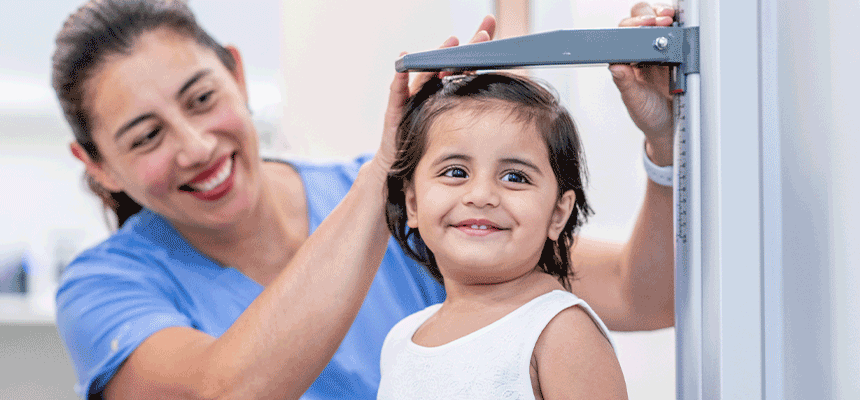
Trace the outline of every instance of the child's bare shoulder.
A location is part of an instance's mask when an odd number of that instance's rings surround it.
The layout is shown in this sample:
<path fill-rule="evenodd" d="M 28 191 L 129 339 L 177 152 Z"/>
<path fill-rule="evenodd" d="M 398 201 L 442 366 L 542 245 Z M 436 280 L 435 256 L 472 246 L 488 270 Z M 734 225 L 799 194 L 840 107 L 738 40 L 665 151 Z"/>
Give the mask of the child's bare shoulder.
<path fill-rule="evenodd" d="M 586 310 L 579 306 L 572 306 L 562 311 L 553 318 L 541 334 L 534 349 L 534 362 L 543 399 L 564 398 L 609 398 L 613 399 L 626 398 L 626 387 L 620 365 L 610 342 Z"/>
<path fill-rule="evenodd" d="M 559 350 L 563 350 L 566 357 L 588 357 L 591 352 L 590 356 L 607 356 L 615 358 L 614 352 L 609 341 L 585 309 L 579 306 L 571 306 L 558 313 L 549 323 L 541 334 L 535 348 L 536 355 L 540 356 L 540 350 L 548 350 L 546 354 L 550 356 L 558 354 Z"/>

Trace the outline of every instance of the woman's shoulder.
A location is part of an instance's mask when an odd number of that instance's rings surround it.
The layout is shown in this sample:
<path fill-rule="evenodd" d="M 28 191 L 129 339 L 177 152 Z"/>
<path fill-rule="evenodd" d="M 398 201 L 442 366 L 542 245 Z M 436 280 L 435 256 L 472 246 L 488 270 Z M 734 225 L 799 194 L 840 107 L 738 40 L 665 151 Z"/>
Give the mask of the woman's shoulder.
<path fill-rule="evenodd" d="M 152 272 L 152 265 L 159 264 L 158 260 L 166 261 L 171 258 L 170 250 L 181 245 L 181 238 L 170 225 L 156 214 L 144 208 L 125 222 L 121 228 L 99 243 L 81 252 L 65 269 L 63 275 L 63 280 L 68 280 L 86 274 L 93 274 L 126 273 L 130 270 L 140 269 Z"/>
<path fill-rule="evenodd" d="M 354 181 L 362 165 L 372 159 L 373 155 L 368 153 L 357 157 L 348 159 L 328 158 L 311 158 L 290 154 L 273 155 L 264 157 L 264 162 L 275 162 L 284 163 L 289 165 L 298 171 L 300 175 L 305 176 L 340 178 L 350 182 Z"/>
<path fill-rule="evenodd" d="M 337 159 L 312 159 L 291 155 L 283 155 L 278 157 L 264 157 L 264 162 L 277 162 L 287 164 L 297 172 L 301 179 L 308 207 L 308 211 L 311 216 L 311 225 L 316 226 L 337 206 L 349 190 L 356 179 L 362 165 L 371 159 L 373 155 L 363 155 L 349 160 Z"/>

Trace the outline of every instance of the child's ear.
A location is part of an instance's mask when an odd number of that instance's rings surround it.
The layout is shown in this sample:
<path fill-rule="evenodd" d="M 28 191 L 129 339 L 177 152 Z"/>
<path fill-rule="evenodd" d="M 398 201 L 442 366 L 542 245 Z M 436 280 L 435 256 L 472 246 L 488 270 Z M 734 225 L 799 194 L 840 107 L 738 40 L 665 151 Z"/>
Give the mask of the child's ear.
<path fill-rule="evenodd" d="M 414 187 L 411 183 L 406 185 L 405 194 L 405 200 L 407 219 L 407 226 L 414 229 L 418 228 L 417 211 L 417 204 Z"/>
<path fill-rule="evenodd" d="M 576 199 L 576 196 L 573 190 L 568 190 L 562 194 L 560 198 L 557 201 L 550 220 L 550 224 L 548 228 L 547 236 L 551 241 L 557 241 L 561 233 L 566 225 L 574 207 Z"/>

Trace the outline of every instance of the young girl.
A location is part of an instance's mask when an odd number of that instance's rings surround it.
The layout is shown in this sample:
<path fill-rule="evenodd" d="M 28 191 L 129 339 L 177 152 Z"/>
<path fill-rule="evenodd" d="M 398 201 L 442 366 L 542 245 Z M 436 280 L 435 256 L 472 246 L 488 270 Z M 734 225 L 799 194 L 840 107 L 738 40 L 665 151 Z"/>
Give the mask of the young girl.
<path fill-rule="evenodd" d="M 406 253 L 425 266 L 430 273 L 445 284 L 447 300 L 403 319 L 389 332 L 382 348 L 379 399 L 480 399 L 627 398 L 624 380 L 606 327 L 588 305 L 567 290 L 572 276 L 569 256 L 575 230 L 590 212 L 583 189 L 584 165 L 580 142 L 571 117 L 550 92 L 526 78 L 504 74 L 482 74 L 431 80 L 410 101 L 398 131 L 398 157 L 389 173 L 387 215 L 389 228 Z"/>

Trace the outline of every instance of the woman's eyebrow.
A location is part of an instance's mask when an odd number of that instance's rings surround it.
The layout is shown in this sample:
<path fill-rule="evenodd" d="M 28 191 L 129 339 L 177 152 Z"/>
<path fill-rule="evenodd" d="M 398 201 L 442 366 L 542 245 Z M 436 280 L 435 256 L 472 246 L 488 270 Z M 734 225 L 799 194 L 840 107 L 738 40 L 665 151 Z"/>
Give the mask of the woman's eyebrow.
<path fill-rule="evenodd" d="M 177 100 L 191 87 L 197 82 L 204 77 L 211 73 L 211 69 L 205 69 L 198 72 L 187 81 L 179 90 L 176 95 Z"/>
<path fill-rule="evenodd" d="M 177 100 L 196 83 L 207 75 L 211 73 L 211 69 L 205 69 L 198 72 L 184 83 L 175 96 Z M 125 133 L 130 130 L 135 126 L 154 116 L 152 112 L 138 116 L 121 127 L 116 133 L 114 137 L 116 141 Z"/>
<path fill-rule="evenodd" d="M 135 118 L 121 127 L 116 133 L 114 137 L 115 141 L 120 139 L 122 135 L 130 130 L 135 126 L 143 122 L 148 119 L 156 117 L 153 113 L 146 113 Z"/>

